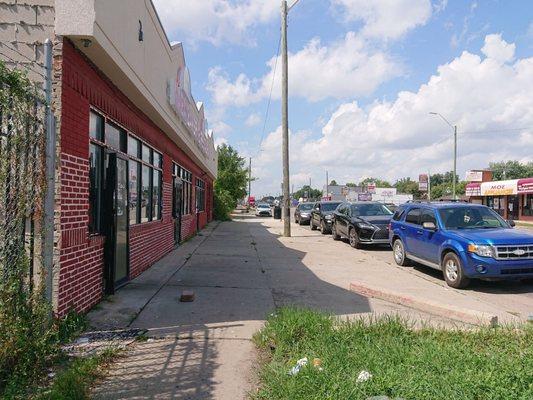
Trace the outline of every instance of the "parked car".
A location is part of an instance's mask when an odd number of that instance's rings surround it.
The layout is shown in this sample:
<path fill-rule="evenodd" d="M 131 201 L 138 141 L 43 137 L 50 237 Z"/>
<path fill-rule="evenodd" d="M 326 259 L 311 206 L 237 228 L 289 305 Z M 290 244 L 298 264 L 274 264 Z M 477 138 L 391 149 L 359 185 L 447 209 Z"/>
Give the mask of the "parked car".
<path fill-rule="evenodd" d="M 389 232 L 388 227 L 393 214 L 384 204 L 377 202 L 363 201 L 365 202 L 345 202 L 338 206 L 333 215 L 332 232 L 332 236 L 334 240 L 339 240 L 343 237 L 347 237 L 351 246 L 355 248 L 359 248 L 363 245 L 378 245 L 389 244 Z"/>
<path fill-rule="evenodd" d="M 390 238 L 395 262 L 399 265 L 407 265 L 411 260 L 442 271 L 447 285 L 456 288 L 465 288 L 472 278 L 487 279 L 520 279 L 533 277 L 533 233 L 513 229 L 514 221 L 506 221 L 491 209 L 483 205 L 459 203 L 410 203 L 399 207 L 391 221 Z"/>
<path fill-rule="evenodd" d="M 295 210 L 294 215 L 295 222 L 299 224 L 300 225 L 306 224 L 310 222 L 311 212 L 315 204 L 316 203 L 310 202 L 299 203 Z"/>
<path fill-rule="evenodd" d="M 315 203 L 313 208 L 311 212 L 310 221 L 310 226 L 311 230 L 316 230 L 318 226 L 322 234 L 325 234 L 331 232 L 331 224 L 333 216 L 333 213 L 337 207 L 342 202 L 328 201 L 321 201 Z"/>
<path fill-rule="evenodd" d="M 271 207 L 269 204 L 265 203 L 258 203 L 256 209 L 255 215 L 258 216 L 272 216 L 272 212 Z"/>

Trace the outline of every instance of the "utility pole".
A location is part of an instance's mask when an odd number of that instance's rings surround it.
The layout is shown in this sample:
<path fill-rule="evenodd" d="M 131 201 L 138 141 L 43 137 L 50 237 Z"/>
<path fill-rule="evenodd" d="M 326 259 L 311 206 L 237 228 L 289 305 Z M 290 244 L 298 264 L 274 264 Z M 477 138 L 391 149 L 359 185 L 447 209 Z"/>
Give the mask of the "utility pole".
<path fill-rule="evenodd" d="M 326 169 L 326 191 L 325 196 L 327 201 L 328 199 L 329 185 L 328 172 Z"/>
<path fill-rule="evenodd" d="M 283 236 L 287 237 L 291 237 L 290 216 L 289 180 L 289 144 L 288 121 L 288 59 L 287 36 L 287 17 L 288 9 L 286 0 L 282 0 L 281 5 L 281 44 L 282 66 L 282 149 L 283 171 L 283 201 L 284 229 Z"/>
<path fill-rule="evenodd" d="M 456 191 L 456 187 L 457 167 L 457 125 L 454 125 L 454 155 L 453 174 L 453 178 L 452 176 L 453 182 L 452 188 L 453 198 L 455 200 L 457 200 Z"/>
<path fill-rule="evenodd" d="M 431 178 L 430 171 L 428 171 L 428 201 L 431 201 Z"/>
<path fill-rule="evenodd" d="M 250 202 L 251 190 L 251 157 L 249 157 L 249 161 L 248 178 L 248 206 Z"/>

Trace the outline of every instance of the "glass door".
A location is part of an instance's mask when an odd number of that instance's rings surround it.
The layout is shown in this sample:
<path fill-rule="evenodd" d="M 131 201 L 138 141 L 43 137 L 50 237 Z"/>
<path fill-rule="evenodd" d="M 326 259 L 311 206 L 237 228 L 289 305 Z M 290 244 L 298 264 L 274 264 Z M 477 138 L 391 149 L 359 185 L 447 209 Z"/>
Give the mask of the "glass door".
<path fill-rule="evenodd" d="M 129 273 L 129 258 L 128 235 L 129 222 L 128 211 L 128 159 L 122 158 L 115 153 L 108 153 L 106 156 L 106 171 L 104 212 L 105 218 L 104 222 L 106 230 L 105 253 L 105 271 L 106 293 L 111 294 L 119 287 L 128 281 Z"/>

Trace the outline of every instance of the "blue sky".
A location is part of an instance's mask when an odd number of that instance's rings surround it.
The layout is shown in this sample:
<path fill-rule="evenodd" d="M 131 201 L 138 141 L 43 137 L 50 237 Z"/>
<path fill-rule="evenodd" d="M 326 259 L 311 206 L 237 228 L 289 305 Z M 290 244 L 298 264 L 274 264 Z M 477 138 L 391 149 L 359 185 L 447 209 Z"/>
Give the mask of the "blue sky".
<path fill-rule="evenodd" d="M 442 121 L 428 115 L 428 110 L 442 112 L 466 134 L 460 139 L 459 174 L 471 168 L 487 167 L 488 162 L 508 158 L 530 161 L 533 120 L 531 95 L 533 71 L 533 4 L 527 0 L 446 1 L 436 0 L 300 0 L 289 15 L 291 168 L 291 180 L 297 188 L 311 179 L 322 184 L 325 171 L 338 182 L 355 181 L 371 176 L 393 180 L 405 176 L 415 177 L 421 172 L 442 172 L 451 168 L 449 129 Z M 252 192 L 259 195 L 280 191 L 280 139 L 279 62 L 274 80 L 274 91 L 264 133 L 263 128 L 279 37 L 279 0 L 197 0 L 154 0 L 170 40 L 183 42 L 195 98 L 205 104 L 209 123 L 218 142 L 226 142 L 237 148 L 243 156 L 253 156 L 254 174 L 258 179 Z M 530 149 L 525 151 L 523 141 L 529 141 Z"/>

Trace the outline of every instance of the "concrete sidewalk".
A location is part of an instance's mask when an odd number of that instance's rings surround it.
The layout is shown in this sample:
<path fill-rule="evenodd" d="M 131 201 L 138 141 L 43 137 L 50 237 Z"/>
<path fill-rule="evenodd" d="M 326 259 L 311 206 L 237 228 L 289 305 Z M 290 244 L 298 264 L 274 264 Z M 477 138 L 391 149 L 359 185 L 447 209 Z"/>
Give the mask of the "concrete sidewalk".
<path fill-rule="evenodd" d="M 112 366 L 106 379 L 94 389 L 94 397 L 100 399 L 244 399 L 254 388 L 256 355 L 251 338 L 262 326 L 266 317 L 280 305 L 296 305 L 309 307 L 348 317 L 376 313 L 399 314 L 414 320 L 429 320 L 431 315 L 377 299 L 369 299 L 349 290 L 349 281 L 346 276 L 320 275 L 324 268 L 323 251 L 334 242 L 321 243 L 327 239 L 302 229 L 295 238 L 280 238 L 277 232 L 279 221 L 257 218 L 247 215 L 238 215 L 233 222 L 222 223 L 203 232 L 204 236 L 192 239 L 106 301 L 100 308 L 88 315 L 94 328 L 105 329 L 135 328 L 147 330 L 148 340 L 134 343 L 128 352 Z M 179 296 L 184 289 L 193 290 L 196 296 L 195 302 L 179 303 Z M 305 250 L 296 249 L 290 240 L 305 244 Z M 434 318 L 433 323 L 448 324 L 448 319 Z"/>

